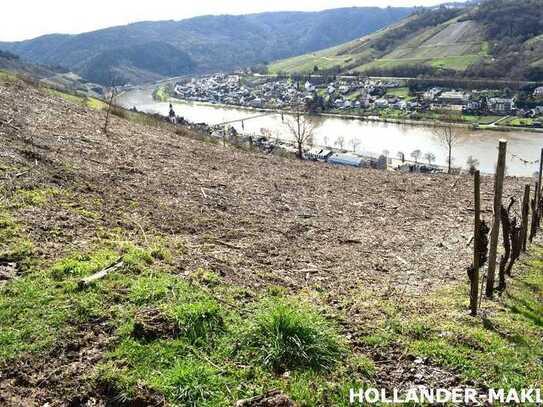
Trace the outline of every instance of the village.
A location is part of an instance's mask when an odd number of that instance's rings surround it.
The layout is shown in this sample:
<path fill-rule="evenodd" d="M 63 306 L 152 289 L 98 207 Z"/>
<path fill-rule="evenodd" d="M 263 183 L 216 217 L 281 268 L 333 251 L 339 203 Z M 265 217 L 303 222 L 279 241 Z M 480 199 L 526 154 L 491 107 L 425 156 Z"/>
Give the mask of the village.
<path fill-rule="evenodd" d="M 416 87 L 404 80 L 360 77 L 333 77 L 289 78 L 256 76 L 237 73 L 232 75 L 218 74 L 184 80 L 175 84 L 172 96 L 181 100 L 238 106 L 248 108 L 286 110 L 303 110 L 314 114 L 323 113 L 366 116 L 402 121 L 429 121 L 440 120 L 451 121 L 477 128 L 499 127 L 543 129 L 543 87 L 514 92 L 509 89 L 488 89 L 468 90 L 434 86 Z"/>

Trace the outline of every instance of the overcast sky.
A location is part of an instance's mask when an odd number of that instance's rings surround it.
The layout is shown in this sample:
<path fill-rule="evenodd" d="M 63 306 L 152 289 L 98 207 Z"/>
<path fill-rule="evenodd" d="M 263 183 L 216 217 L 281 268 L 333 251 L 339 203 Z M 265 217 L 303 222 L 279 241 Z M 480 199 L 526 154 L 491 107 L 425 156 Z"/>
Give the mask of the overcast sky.
<path fill-rule="evenodd" d="M 4 2 L 0 16 L 0 41 L 11 41 L 27 39 L 50 33 L 80 33 L 117 25 L 121 25 L 144 20 L 179 20 L 199 15 L 216 14 L 243 14 L 267 11 L 300 10 L 304 11 L 356 6 L 394 6 L 433 5 L 442 3 L 446 0 L 282 0 L 266 1 L 244 0 L 153 0 L 149 1 L 129 0 L 100 0 L 86 1 L 62 0 L 42 0 L 36 1 L 17 0 Z"/>

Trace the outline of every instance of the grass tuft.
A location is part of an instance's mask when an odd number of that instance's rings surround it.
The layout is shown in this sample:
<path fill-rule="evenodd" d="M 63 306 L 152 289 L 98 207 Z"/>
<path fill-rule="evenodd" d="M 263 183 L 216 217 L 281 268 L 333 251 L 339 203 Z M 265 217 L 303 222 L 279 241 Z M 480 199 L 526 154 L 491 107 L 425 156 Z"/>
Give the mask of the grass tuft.
<path fill-rule="evenodd" d="M 258 356 L 263 365 L 277 372 L 281 372 L 294 369 L 330 370 L 344 353 L 344 347 L 334 328 L 312 309 L 305 305 L 300 305 L 290 301 L 276 299 L 263 302 L 249 331 L 248 344 Z"/>
<path fill-rule="evenodd" d="M 179 304 L 167 310 L 167 315 L 174 320 L 182 333 L 192 344 L 205 344 L 210 342 L 214 336 L 224 331 L 224 318 L 222 309 L 217 302 L 211 299 L 204 299 L 196 302 Z"/>

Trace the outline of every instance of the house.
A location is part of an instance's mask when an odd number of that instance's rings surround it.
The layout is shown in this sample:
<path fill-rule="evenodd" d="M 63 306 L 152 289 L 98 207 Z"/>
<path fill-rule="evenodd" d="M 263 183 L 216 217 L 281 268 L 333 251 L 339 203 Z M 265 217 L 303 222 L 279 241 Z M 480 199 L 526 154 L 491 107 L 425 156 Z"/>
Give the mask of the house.
<path fill-rule="evenodd" d="M 342 85 L 339 87 L 339 91 L 343 94 L 345 94 L 349 93 L 350 89 L 351 89 L 350 86 L 346 85 Z"/>
<path fill-rule="evenodd" d="M 428 90 L 423 94 L 423 98 L 426 100 L 431 101 L 435 100 L 442 90 L 439 88 L 432 88 Z"/>
<path fill-rule="evenodd" d="M 341 165 L 357 167 L 361 167 L 363 163 L 363 159 L 357 156 L 350 154 L 343 154 L 335 153 L 330 156 L 327 161 L 328 163 L 336 165 Z"/>
<path fill-rule="evenodd" d="M 538 97 L 543 97 L 543 86 L 540 86 L 535 89 L 533 93 L 533 96 Z"/>
<path fill-rule="evenodd" d="M 307 92 L 311 92 L 315 91 L 315 86 L 314 86 L 308 81 L 306 81 L 305 85 L 305 89 Z"/>
<path fill-rule="evenodd" d="M 384 108 L 388 107 L 389 103 L 388 100 L 384 99 L 377 99 L 375 102 L 375 107 L 380 108 Z"/>
<path fill-rule="evenodd" d="M 469 100 L 465 108 L 469 111 L 476 111 L 480 110 L 482 105 L 480 101 L 474 100 Z"/>
<path fill-rule="evenodd" d="M 397 109 L 401 109 L 402 110 L 407 108 L 407 102 L 405 101 L 400 100 L 390 105 L 392 107 Z"/>
<path fill-rule="evenodd" d="M 515 102 L 514 98 L 490 98 L 488 101 L 489 110 L 495 113 L 500 114 L 510 114 L 515 108 Z"/>
<path fill-rule="evenodd" d="M 444 103 L 456 105 L 463 105 L 469 102 L 469 95 L 463 92 L 459 91 L 453 91 L 455 90 L 451 91 L 442 92 L 438 99 L 442 103 Z"/>

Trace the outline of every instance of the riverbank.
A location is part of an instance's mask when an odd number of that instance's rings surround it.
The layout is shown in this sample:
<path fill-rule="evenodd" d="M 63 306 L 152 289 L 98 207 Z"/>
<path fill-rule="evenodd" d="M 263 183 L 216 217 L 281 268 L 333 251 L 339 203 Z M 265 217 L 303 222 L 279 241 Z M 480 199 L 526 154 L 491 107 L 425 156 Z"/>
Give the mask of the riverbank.
<path fill-rule="evenodd" d="M 335 118 L 349 120 L 354 120 L 402 125 L 430 127 L 443 126 L 451 126 L 457 128 L 481 131 L 489 131 L 502 132 L 519 131 L 526 132 L 543 133 L 543 129 L 508 126 L 485 125 L 470 123 L 447 122 L 436 120 L 424 120 L 402 119 L 384 118 L 377 116 L 364 116 L 352 114 L 330 113 L 304 113 L 311 116 Z M 234 105 L 187 100 L 170 97 L 167 101 L 171 103 L 181 103 L 220 108 L 229 108 L 253 112 L 270 113 L 274 113 L 286 115 L 292 115 L 296 112 L 289 110 L 280 109 L 258 108 L 238 105 Z M 165 100 L 157 100 L 157 102 L 162 102 Z"/>

